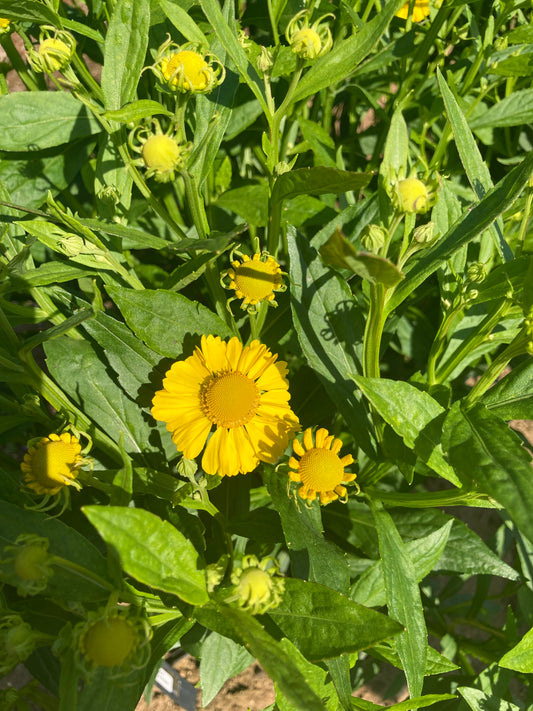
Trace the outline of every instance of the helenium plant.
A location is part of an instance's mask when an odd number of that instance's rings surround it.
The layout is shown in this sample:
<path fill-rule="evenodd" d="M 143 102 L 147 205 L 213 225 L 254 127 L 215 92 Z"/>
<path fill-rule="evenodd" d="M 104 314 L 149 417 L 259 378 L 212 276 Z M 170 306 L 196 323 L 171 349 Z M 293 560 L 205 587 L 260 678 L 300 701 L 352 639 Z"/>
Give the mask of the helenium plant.
<path fill-rule="evenodd" d="M 4 675 L 23 662 L 35 681 L 0 698 L 8 705 L 35 703 L 56 711 L 133 710 L 169 651 L 180 646 L 199 660 L 203 705 L 210 703 L 224 683 L 257 659 L 274 682 L 276 711 L 373 711 L 381 706 L 359 697 L 381 670 L 391 682 L 382 697 L 394 709 L 526 711 L 533 703 L 529 674 L 533 673 L 533 493 L 530 452 L 510 421 L 533 419 L 533 307 L 531 5 L 522 1 L 320 0 L 0 0 L 0 44 L 6 59 L 0 66 L 0 406 L 0 668 Z"/>

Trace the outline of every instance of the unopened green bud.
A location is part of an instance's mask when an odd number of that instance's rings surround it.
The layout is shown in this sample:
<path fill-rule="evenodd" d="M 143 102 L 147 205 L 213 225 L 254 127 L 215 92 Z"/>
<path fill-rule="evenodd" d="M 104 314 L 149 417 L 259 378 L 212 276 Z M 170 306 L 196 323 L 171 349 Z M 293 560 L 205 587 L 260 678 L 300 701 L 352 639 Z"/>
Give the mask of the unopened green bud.
<path fill-rule="evenodd" d="M 262 73 L 266 73 L 270 72 L 274 64 L 272 53 L 267 47 L 262 46 L 261 51 L 257 59 L 256 64 L 258 70 Z"/>
<path fill-rule="evenodd" d="M 429 222 L 416 228 L 413 233 L 413 241 L 420 245 L 428 245 L 435 241 L 437 235 L 434 234 L 434 222 Z"/>
<path fill-rule="evenodd" d="M 326 22 L 324 22 L 327 17 L 335 17 L 330 13 L 321 17 L 311 25 L 309 25 L 309 14 L 308 10 L 302 10 L 292 18 L 287 27 L 285 35 L 293 53 L 305 60 L 314 60 L 324 55 L 331 49 L 333 42 L 331 32 Z"/>
<path fill-rule="evenodd" d="M 468 267 L 466 276 L 469 283 L 480 283 L 485 279 L 486 275 L 486 268 L 484 264 L 477 262 L 472 264 Z"/>
<path fill-rule="evenodd" d="M 29 624 L 25 623 L 23 619 L 18 615 L 14 614 L 5 614 L 0 620 L 0 674 L 6 674 L 12 669 L 27 658 L 34 650 L 36 646 L 36 636 Z"/>
<path fill-rule="evenodd" d="M 53 573 L 50 561 L 51 557 L 48 551 L 49 541 L 45 538 L 32 534 L 23 534 L 17 538 L 14 545 L 5 546 L 3 552 L 2 567 L 8 571 L 8 580 L 17 586 L 17 591 L 21 596 L 37 594 L 46 588 L 49 579 Z"/>
<path fill-rule="evenodd" d="M 275 167 L 274 171 L 276 176 L 278 176 L 288 172 L 290 172 L 291 168 L 290 164 L 284 161 L 280 161 Z"/>
<path fill-rule="evenodd" d="M 361 236 L 361 245 L 370 252 L 377 253 L 382 248 L 386 241 L 386 231 L 381 227 L 374 224 L 368 224 L 363 230 Z"/>
<path fill-rule="evenodd" d="M 253 614 L 262 614 L 280 604 L 284 588 L 284 580 L 277 575 L 279 571 L 277 562 L 270 557 L 259 561 L 256 556 L 251 555 L 243 557 L 242 568 L 235 568 L 232 574 L 232 581 L 235 586 L 235 598 L 239 605 Z"/>
<path fill-rule="evenodd" d="M 496 51 L 502 51 L 506 49 L 508 45 L 508 38 L 509 37 L 506 36 L 502 37 L 495 37 L 493 46 Z"/>

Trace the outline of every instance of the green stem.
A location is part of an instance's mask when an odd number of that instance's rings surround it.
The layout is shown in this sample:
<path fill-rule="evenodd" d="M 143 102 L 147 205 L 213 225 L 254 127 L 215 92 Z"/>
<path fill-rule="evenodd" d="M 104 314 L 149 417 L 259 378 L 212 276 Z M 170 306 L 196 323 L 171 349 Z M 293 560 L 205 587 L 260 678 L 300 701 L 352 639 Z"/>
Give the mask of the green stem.
<path fill-rule="evenodd" d="M 113 591 L 115 590 L 115 586 L 102 578 L 92 571 L 85 568 L 84 567 L 73 562 L 54 555 L 49 560 L 50 563 L 56 566 L 73 573 L 82 578 L 89 581 L 106 590 Z"/>
<path fill-rule="evenodd" d="M 411 508 L 433 508 L 439 506 L 480 506 L 484 502 L 491 501 L 487 495 L 476 492 L 464 492 L 460 489 L 448 490 L 437 492 L 432 492 L 414 493 L 410 492 L 405 494 L 385 492 L 377 489 L 367 488 L 365 491 L 368 497 L 381 500 L 385 504 L 393 506 Z"/>
<path fill-rule="evenodd" d="M 274 43 L 277 47 L 280 43 L 280 40 L 275 16 L 272 4 L 272 0 L 267 0 L 268 12 L 274 40 Z"/>
<path fill-rule="evenodd" d="M 525 240 L 533 202 L 533 187 L 530 187 L 527 193 L 523 214 L 518 234 L 518 239 L 515 256 L 518 257 L 522 254 L 524 248 Z"/>
<path fill-rule="evenodd" d="M 1 37 L 0 42 L 11 64 L 28 90 L 33 91 L 38 91 L 39 87 L 37 83 L 28 72 L 24 63 L 14 45 L 10 35 L 6 34 Z"/>
<path fill-rule="evenodd" d="M 523 331 L 516 336 L 516 337 L 490 365 L 463 401 L 465 408 L 469 409 L 474 405 L 491 386 L 512 359 L 513 358 L 526 352 L 529 341 L 529 335 Z"/>
<path fill-rule="evenodd" d="M 438 382 L 436 374 L 436 364 L 446 345 L 447 341 L 447 335 L 456 317 L 463 310 L 463 305 L 461 301 L 457 306 L 450 311 L 442 320 L 434 340 L 432 344 L 428 358 L 427 367 L 427 375 L 429 384 L 435 384 Z"/>
<path fill-rule="evenodd" d="M 434 375 L 434 383 L 441 383 L 445 381 L 466 356 L 481 344 L 503 317 L 511 305 L 506 299 L 500 303 L 489 313 L 481 324 L 473 330 L 466 340 L 464 340 L 454 353 L 448 362 L 441 366 Z"/>
<path fill-rule="evenodd" d="M 363 376 L 380 378 L 380 372 L 379 359 L 382 334 L 385 320 L 384 316 L 385 290 L 382 284 L 370 284 L 370 306 L 365 328 L 363 347 Z"/>

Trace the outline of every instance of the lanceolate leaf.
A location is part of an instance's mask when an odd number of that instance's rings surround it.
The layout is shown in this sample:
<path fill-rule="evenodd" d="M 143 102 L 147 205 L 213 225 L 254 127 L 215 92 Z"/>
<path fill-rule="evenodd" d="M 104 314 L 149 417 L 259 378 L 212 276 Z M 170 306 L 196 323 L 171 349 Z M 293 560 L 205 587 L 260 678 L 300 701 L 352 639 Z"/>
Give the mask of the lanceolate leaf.
<path fill-rule="evenodd" d="M 265 630 L 260 623 L 246 612 L 226 606 L 220 606 L 220 611 L 241 638 L 254 657 L 256 657 L 270 677 L 276 682 L 282 692 L 298 711 L 325 711 L 321 701 L 309 686 L 295 663 L 279 642 L 272 638 Z"/>
<path fill-rule="evenodd" d="M 533 627 L 524 635 L 520 642 L 502 657 L 498 664 L 502 667 L 529 674 L 533 673 Z"/>
<path fill-rule="evenodd" d="M 513 368 L 511 372 L 486 392 L 482 399 L 483 404 L 494 414 L 504 420 L 517 419 L 533 419 L 533 362 L 530 358 Z"/>
<path fill-rule="evenodd" d="M 375 521 L 379 540 L 379 547 L 383 568 L 389 614 L 405 626 L 406 630 L 397 641 L 397 648 L 402 662 L 411 696 L 420 696 L 422 689 L 427 652 L 427 634 L 422 605 L 414 567 L 391 517 L 379 502 L 369 501 Z"/>
<path fill-rule="evenodd" d="M 387 423 L 402 437 L 406 445 L 414 450 L 419 457 L 443 477 L 459 487 L 460 483 L 451 466 L 445 461 L 440 443 L 441 425 L 439 419 L 444 413 L 444 409 L 427 393 L 405 382 L 378 378 L 367 378 L 355 375 L 354 380 Z"/>
<path fill-rule="evenodd" d="M 105 42 L 104 55 L 104 65 L 102 71 L 102 88 L 105 100 L 105 106 L 107 110 L 117 110 L 135 98 L 136 90 L 141 71 L 143 67 L 148 43 L 148 34 L 150 23 L 150 0 L 121 0 L 115 7 L 109 26 Z"/>
<path fill-rule="evenodd" d="M 360 190 L 368 184 L 372 177 L 372 173 L 361 173 L 345 171 L 335 168 L 321 167 L 305 168 L 292 170 L 279 176 L 274 183 L 271 200 L 273 205 L 279 204 L 282 200 L 304 194 L 340 194 L 347 191 Z"/>
<path fill-rule="evenodd" d="M 483 160 L 467 122 L 453 94 L 447 85 L 439 70 L 437 70 L 437 77 L 441 93 L 443 97 L 446 110 L 454 134 L 455 142 L 469 181 L 478 199 L 483 198 L 489 189 L 494 186 L 487 165 Z M 512 260 L 513 255 L 502 234 L 503 226 L 502 220 L 498 219 L 489 227 L 489 232 L 501 256 L 507 261 Z M 483 263 L 492 255 L 493 247 L 489 242 L 484 240 L 481 244 L 479 260 Z"/>
<path fill-rule="evenodd" d="M 1 0 L 0 7 L 1 16 L 13 21 L 46 23 L 55 26 L 60 26 L 60 21 L 57 14 L 49 7 L 44 5 L 38 0 Z"/>
<path fill-rule="evenodd" d="M 282 603 L 268 614 L 285 635 L 295 644 L 305 657 L 311 660 L 331 658 L 343 653 L 357 651 L 371 646 L 375 643 L 402 632 L 402 625 L 382 614 L 354 602 L 347 597 L 325 586 L 289 577 L 285 582 L 285 591 Z"/>
<path fill-rule="evenodd" d="M 467 411 L 461 409 L 459 402 L 450 411 L 444 425 L 443 445 L 455 470 L 465 485 L 483 491 L 501 503 L 523 534 L 533 541 L 533 521 L 531 514 L 533 507 L 533 490 L 531 486 L 531 456 L 523 447 L 518 436 L 509 429 L 508 425 L 493 414 L 482 405 L 477 404 Z"/>
<path fill-rule="evenodd" d="M 337 404 L 348 425 L 356 437 L 357 444 L 367 453 L 373 455 L 374 448 L 368 435 L 369 427 L 367 411 L 350 379 L 350 374 L 361 372 L 362 342 L 364 327 L 363 315 L 352 295 L 349 286 L 328 268 L 324 266 L 315 250 L 302 238 L 289 229 L 288 238 L 289 246 L 292 307 L 294 323 L 303 352 L 311 366 L 323 381 L 327 391 Z"/>
<path fill-rule="evenodd" d="M 520 707 L 506 700 L 489 695 L 478 689 L 466 687 L 458 687 L 457 690 L 464 699 L 472 711 L 520 711 Z"/>
<path fill-rule="evenodd" d="M 117 550 L 124 570 L 142 583 L 173 594 L 194 605 L 201 605 L 208 601 L 205 573 L 198 569 L 198 554 L 191 542 L 179 531 L 169 523 L 145 510 L 125 507 L 105 506 L 86 506 L 82 510 L 106 542 Z"/>

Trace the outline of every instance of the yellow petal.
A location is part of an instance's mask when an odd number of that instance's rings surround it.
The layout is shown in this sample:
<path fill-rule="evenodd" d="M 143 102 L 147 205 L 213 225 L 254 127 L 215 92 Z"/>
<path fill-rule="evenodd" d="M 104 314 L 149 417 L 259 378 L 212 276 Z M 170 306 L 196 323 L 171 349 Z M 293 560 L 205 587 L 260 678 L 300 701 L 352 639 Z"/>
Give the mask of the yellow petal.
<path fill-rule="evenodd" d="M 312 430 L 311 428 L 307 428 L 304 433 L 303 443 L 305 448 L 309 450 L 314 448 L 313 436 L 312 435 Z"/>
<path fill-rule="evenodd" d="M 240 342 L 238 338 L 234 337 L 229 340 L 227 347 L 227 358 L 230 366 L 232 370 L 236 371 L 242 353 L 243 347 L 242 343 Z"/>
<path fill-rule="evenodd" d="M 286 390 L 288 387 L 288 382 L 285 376 L 286 370 L 285 363 L 281 362 L 275 362 L 267 367 L 264 372 L 259 378 L 256 383 L 259 389 L 267 391 L 271 390 L 280 389 Z"/>
<path fill-rule="evenodd" d="M 206 367 L 214 373 L 229 369 L 229 363 L 227 357 L 227 346 L 226 342 L 221 340 L 220 337 L 215 337 L 211 335 L 206 337 L 202 336 L 202 349 L 205 359 Z"/>
<path fill-rule="evenodd" d="M 184 455 L 187 459 L 193 459 L 199 455 L 204 445 L 212 425 L 208 419 L 203 416 L 195 420 L 187 420 L 173 430 L 171 434 L 172 438 L 178 450 L 182 451 Z"/>

